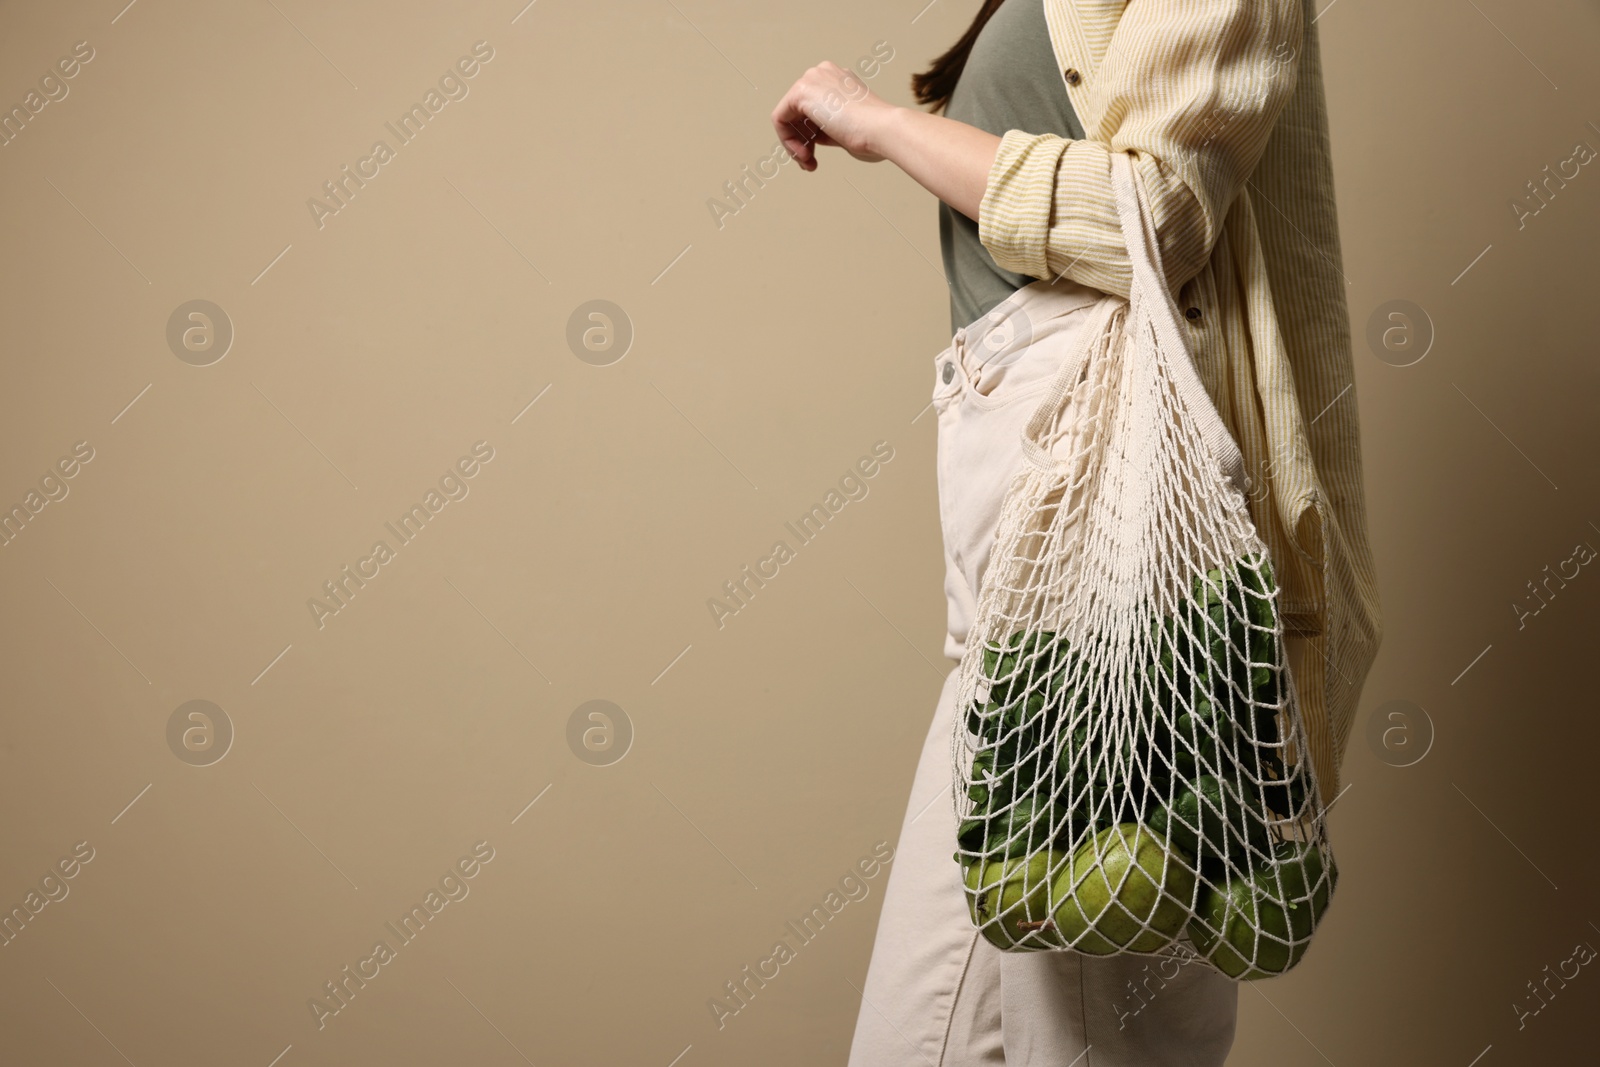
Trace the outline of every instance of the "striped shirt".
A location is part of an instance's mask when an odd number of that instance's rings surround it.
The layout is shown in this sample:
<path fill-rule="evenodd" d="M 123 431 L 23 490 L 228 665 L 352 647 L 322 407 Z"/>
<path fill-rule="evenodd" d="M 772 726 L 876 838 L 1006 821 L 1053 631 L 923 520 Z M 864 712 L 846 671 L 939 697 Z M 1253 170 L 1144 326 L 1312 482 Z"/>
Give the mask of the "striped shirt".
<path fill-rule="evenodd" d="M 1131 152 L 1149 195 L 1162 267 L 1187 318 L 1198 373 L 1242 451 L 1251 477 L 1250 513 L 1275 562 L 1284 628 L 1309 640 L 1296 682 L 1324 805 L 1333 801 L 1361 690 L 1381 639 L 1380 605 L 1368 538 L 1350 332 L 1336 214 L 1319 42 L 1309 0 L 1043 0 L 1052 46 L 1084 139 L 1011 130 L 1003 135 L 980 206 L 979 236 L 998 266 L 1035 278 L 1065 278 L 1126 297 L 1132 274 L 1111 184 L 1110 151 Z"/>

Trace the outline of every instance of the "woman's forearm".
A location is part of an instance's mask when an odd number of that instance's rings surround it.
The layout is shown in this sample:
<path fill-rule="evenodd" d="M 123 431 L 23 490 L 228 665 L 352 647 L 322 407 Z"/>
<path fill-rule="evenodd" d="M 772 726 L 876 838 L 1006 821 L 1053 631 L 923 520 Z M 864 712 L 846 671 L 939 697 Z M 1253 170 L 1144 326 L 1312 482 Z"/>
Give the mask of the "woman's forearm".
<path fill-rule="evenodd" d="M 935 196 L 976 222 L 1001 138 L 965 123 L 914 108 L 893 105 L 872 93 L 854 74 L 826 60 L 806 71 L 779 102 L 772 115 L 773 124 L 787 150 L 805 172 L 817 169 L 815 145 L 836 145 L 864 161 L 890 160 Z"/>
<path fill-rule="evenodd" d="M 891 161 L 939 199 L 976 222 L 990 171 L 1002 138 L 971 125 L 913 108 L 897 107 L 886 113 L 874 136 L 872 150 Z"/>

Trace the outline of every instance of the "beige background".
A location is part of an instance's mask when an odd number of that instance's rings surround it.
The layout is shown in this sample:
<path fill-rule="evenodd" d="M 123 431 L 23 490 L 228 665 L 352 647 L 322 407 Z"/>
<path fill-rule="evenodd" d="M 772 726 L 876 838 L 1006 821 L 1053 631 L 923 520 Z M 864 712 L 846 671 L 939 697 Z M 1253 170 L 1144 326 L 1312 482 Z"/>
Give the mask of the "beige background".
<path fill-rule="evenodd" d="M 808 64 L 895 50 L 871 87 L 906 104 L 908 77 L 960 35 L 974 3 L 759 5 L 704 1 L 315 4 L 297 0 L 227 4 L 0 4 L 0 103 L 17 103 L 82 40 L 95 56 L 0 154 L 3 241 L 0 504 L 17 505 L 79 440 L 94 456 L 0 553 L 4 613 L 0 906 L 9 912 L 82 840 L 94 856 L 0 953 L 0 1060 L 22 1064 L 644 1064 L 840 1064 L 848 1046 L 886 873 L 719 1031 L 706 1003 L 897 826 L 946 660 L 929 389 L 949 328 L 933 201 L 899 171 L 827 152 L 815 175 L 787 167 L 719 230 L 706 201 L 772 150 L 771 107 Z M 1321 17 L 1385 643 L 1367 686 L 1332 827 L 1344 881 L 1316 949 L 1291 976 L 1243 989 L 1234 1064 L 1567 1064 L 1589 1058 L 1600 979 L 1588 966 L 1519 1030 L 1530 982 L 1600 937 L 1592 829 L 1598 578 L 1585 569 L 1519 629 L 1529 583 L 1599 538 L 1594 341 L 1600 174 L 1588 165 L 1520 230 L 1509 200 L 1581 142 L 1600 148 L 1600 20 L 1591 4 L 1338 0 Z M 895 451 L 858 499 L 719 630 L 706 605 L 879 440 Z M 495 52 L 456 99 L 319 230 L 306 205 L 480 39 Z M 480 840 L 495 852 L 427 928 L 319 1030 L 309 1003 Z M 495 453 L 420 535 L 319 629 L 306 602 L 357 560 L 479 440 Z M 1422 305 L 1437 333 L 1425 359 L 1404 368 L 1382 362 L 1362 341 L 1372 310 L 1395 298 Z M 1367 717 L 1391 699 L 1424 707 L 1436 733 L 1421 763 L 1395 768 L 1367 743 Z M 219 304 L 236 334 L 220 362 L 193 367 L 167 347 L 167 319 L 194 298 Z M 220 705 L 236 733 L 222 761 L 193 767 L 168 748 L 168 719 L 193 698 Z M 616 702 L 635 732 L 622 761 L 593 767 L 568 748 L 568 718 L 591 698 Z M 568 349 L 567 319 L 594 298 L 617 303 L 635 332 L 624 359 L 595 367 Z"/>

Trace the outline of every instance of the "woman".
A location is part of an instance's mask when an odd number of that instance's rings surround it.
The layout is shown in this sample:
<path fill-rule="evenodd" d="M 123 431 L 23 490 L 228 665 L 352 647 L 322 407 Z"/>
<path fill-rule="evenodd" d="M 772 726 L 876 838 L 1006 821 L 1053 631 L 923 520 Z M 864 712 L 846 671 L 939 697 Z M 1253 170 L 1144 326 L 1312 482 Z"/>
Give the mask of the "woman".
<path fill-rule="evenodd" d="M 811 68 L 787 92 L 772 115 L 786 148 L 807 172 L 817 169 L 816 145 L 840 147 L 860 161 L 890 160 L 938 198 L 954 338 L 935 363 L 934 404 L 939 413 L 939 481 L 949 615 L 946 656 L 960 660 L 1006 477 L 1018 461 L 1017 434 L 1056 365 L 1076 321 L 1105 292 L 1127 297 L 1131 273 L 1111 186 L 1109 152 L 1128 152 L 1140 173 L 1156 224 L 1160 258 L 1188 322 L 1195 367 L 1247 461 L 1252 518 L 1274 557 L 1288 647 L 1322 794 L 1333 798 L 1352 716 L 1382 632 L 1365 518 L 1356 409 L 1318 45 L 1308 0 L 986 0 L 965 35 L 912 84 L 928 112 L 890 105 L 832 62 Z M 852 1047 L 851 1067 L 909 1064 L 1222 1065 L 1233 1040 L 1238 987 L 1214 968 L 1135 955 L 1092 957 L 1073 952 L 1001 953 L 973 930 L 953 853 L 956 828 L 948 791 L 954 672 L 949 676 L 926 738 L 885 899 Z"/>

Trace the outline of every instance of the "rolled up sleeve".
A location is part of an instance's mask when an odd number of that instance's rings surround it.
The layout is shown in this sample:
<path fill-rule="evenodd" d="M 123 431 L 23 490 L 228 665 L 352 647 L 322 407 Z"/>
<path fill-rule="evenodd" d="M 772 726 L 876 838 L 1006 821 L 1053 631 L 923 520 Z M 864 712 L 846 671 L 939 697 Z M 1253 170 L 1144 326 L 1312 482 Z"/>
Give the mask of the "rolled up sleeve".
<path fill-rule="evenodd" d="M 1083 100 L 1101 119 L 1097 138 L 1077 139 L 1013 130 L 1003 134 L 980 205 L 979 238 L 999 266 L 1037 279 L 1065 276 L 1087 286 L 1127 297 L 1132 274 L 1111 184 L 1110 152 L 1131 152 L 1150 198 L 1164 271 L 1175 289 L 1196 276 L 1210 257 L 1231 204 L 1261 158 L 1274 123 L 1296 87 L 1304 25 L 1300 0 L 1130 0 L 1117 24 L 1100 68 L 1086 77 Z"/>

